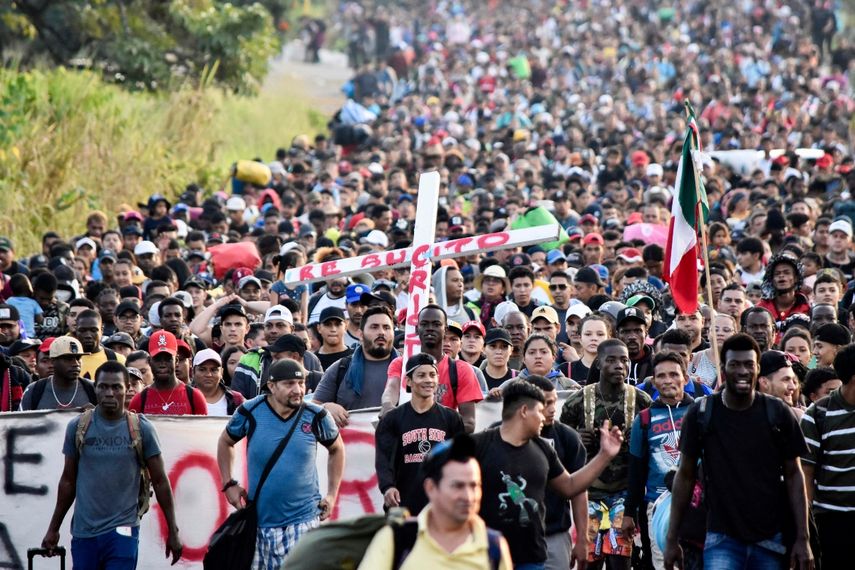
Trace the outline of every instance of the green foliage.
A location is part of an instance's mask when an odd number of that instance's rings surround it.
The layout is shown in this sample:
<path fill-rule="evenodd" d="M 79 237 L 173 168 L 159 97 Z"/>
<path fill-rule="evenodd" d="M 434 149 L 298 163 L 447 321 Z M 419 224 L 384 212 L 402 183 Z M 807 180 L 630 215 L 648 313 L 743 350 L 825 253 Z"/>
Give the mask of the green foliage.
<path fill-rule="evenodd" d="M 282 37 L 274 25 L 274 16 L 265 4 L 275 11 L 277 22 L 284 12 L 283 0 L 233 3 L 217 0 L 14 0 L 8 5 L 0 1 L 0 49 L 7 60 L 17 48 L 25 53 L 25 63 L 43 54 L 49 55 L 56 64 L 100 70 L 106 79 L 134 90 L 157 90 L 163 88 L 179 88 L 189 78 L 197 77 L 203 69 L 216 67 L 215 81 L 227 88 L 242 93 L 256 92 L 266 72 L 268 59 L 279 51 Z"/>
<path fill-rule="evenodd" d="M 218 71 L 214 66 L 204 71 L 196 87 L 186 85 L 168 93 L 131 92 L 105 82 L 100 73 L 61 69 L 22 72 L 0 68 L 0 235 L 12 235 L 22 253 L 37 251 L 41 233 L 49 228 L 68 236 L 84 231 L 82 220 L 95 208 L 114 214 L 123 204 L 133 205 L 157 191 L 175 197 L 191 181 L 211 190 L 218 189 L 234 160 L 270 155 L 300 133 L 313 135 L 324 129 L 324 117 L 311 110 L 299 85 L 283 80 L 266 87 L 259 97 L 242 97 L 211 84 Z"/>

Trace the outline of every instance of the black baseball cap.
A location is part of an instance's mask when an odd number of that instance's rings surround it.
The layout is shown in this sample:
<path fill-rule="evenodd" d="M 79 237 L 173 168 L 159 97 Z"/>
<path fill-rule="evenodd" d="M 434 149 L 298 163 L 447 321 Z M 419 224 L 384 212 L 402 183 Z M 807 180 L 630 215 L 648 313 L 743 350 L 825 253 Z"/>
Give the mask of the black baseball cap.
<path fill-rule="evenodd" d="M 38 348 L 42 344 L 41 340 L 36 338 L 32 339 L 20 339 L 11 344 L 8 350 L 9 356 L 15 356 L 27 350 Z"/>
<path fill-rule="evenodd" d="M 485 345 L 489 345 L 496 342 L 503 342 L 512 347 L 512 342 L 509 334 L 507 330 L 503 328 L 492 328 L 487 331 L 485 337 Z"/>
<path fill-rule="evenodd" d="M 320 323 L 324 323 L 330 320 L 336 319 L 342 321 L 346 321 L 346 317 L 344 312 L 341 308 L 335 307 L 326 307 L 321 311 L 318 322 Z"/>
<path fill-rule="evenodd" d="M 414 371 L 420 366 L 427 365 L 438 369 L 437 361 L 434 357 L 426 353 L 419 353 L 409 358 L 406 363 L 406 370 L 405 372 L 406 376 L 411 376 Z"/>
<path fill-rule="evenodd" d="M 225 319 L 227 316 L 234 315 L 238 315 L 243 317 L 248 319 L 248 317 L 242 305 L 238 304 L 229 304 L 224 306 L 219 310 L 218 315 L 221 319 Z"/>
<path fill-rule="evenodd" d="M 268 351 L 272 353 L 289 352 L 296 352 L 302 356 L 307 350 L 307 345 L 303 339 L 293 334 L 286 334 L 281 336 L 271 345 L 267 347 Z"/>
<path fill-rule="evenodd" d="M 296 361 L 288 359 L 283 359 L 272 363 L 269 368 L 269 381 L 273 381 L 301 379 L 305 379 L 306 374 L 302 366 Z"/>
<path fill-rule="evenodd" d="M 574 282 L 594 284 L 600 287 L 605 286 L 598 272 L 594 269 L 590 267 L 584 267 L 578 270 L 574 278 Z"/>
<path fill-rule="evenodd" d="M 785 367 L 792 367 L 792 364 L 786 353 L 776 350 L 767 350 L 761 355 L 759 376 L 768 376 Z"/>
<path fill-rule="evenodd" d="M 618 312 L 616 319 L 616 326 L 619 327 L 626 321 L 631 320 L 636 320 L 644 324 L 647 322 L 644 314 L 638 307 L 627 307 Z"/>
<path fill-rule="evenodd" d="M 117 316 L 121 315 L 129 311 L 130 311 L 137 315 L 141 315 L 141 309 L 138 303 L 131 301 L 123 301 L 118 304 L 114 313 Z"/>
<path fill-rule="evenodd" d="M 20 316 L 17 308 L 11 305 L 3 303 L 4 304 L 0 304 L 0 321 L 14 321 L 16 322 L 20 320 Z"/>

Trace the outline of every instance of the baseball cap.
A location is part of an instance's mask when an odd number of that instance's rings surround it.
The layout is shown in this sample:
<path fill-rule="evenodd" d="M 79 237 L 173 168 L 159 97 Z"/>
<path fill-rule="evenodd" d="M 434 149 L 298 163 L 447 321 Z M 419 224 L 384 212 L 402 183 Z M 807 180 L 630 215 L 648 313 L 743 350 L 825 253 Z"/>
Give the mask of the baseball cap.
<path fill-rule="evenodd" d="M 574 278 L 574 282 L 592 284 L 602 287 L 605 286 L 598 272 L 593 267 L 583 267 L 578 270 Z"/>
<path fill-rule="evenodd" d="M 49 354 L 50 358 L 56 358 L 68 355 L 80 357 L 87 353 L 84 352 L 82 345 L 76 338 L 68 336 L 63 336 L 61 337 L 57 337 L 51 344 Z"/>
<path fill-rule="evenodd" d="M 226 205 L 226 209 L 230 211 L 242 211 L 246 209 L 246 202 L 242 197 L 238 196 L 232 196 L 227 200 Z"/>
<path fill-rule="evenodd" d="M 326 307 L 321 311 L 318 322 L 321 323 L 325 323 L 326 321 L 336 319 L 336 320 L 345 321 L 346 317 L 344 312 L 341 308 L 337 307 Z"/>
<path fill-rule="evenodd" d="M 122 219 L 126 222 L 132 220 L 136 220 L 141 222 L 143 221 L 143 217 L 141 213 L 137 211 L 131 211 L 125 212 Z"/>
<path fill-rule="evenodd" d="M 233 285 L 238 286 L 240 280 L 245 277 L 253 275 L 253 270 L 247 267 L 239 267 L 234 269 L 231 277 Z"/>
<path fill-rule="evenodd" d="M 653 298 L 647 295 L 638 294 L 630 297 L 626 302 L 627 307 L 633 307 L 637 306 L 640 302 L 646 302 L 651 310 L 655 310 L 656 304 Z"/>
<path fill-rule="evenodd" d="M 648 164 L 646 171 L 646 175 L 649 177 L 653 176 L 657 176 L 662 177 L 664 174 L 664 170 L 662 166 L 656 163 Z"/>
<path fill-rule="evenodd" d="M 219 310 L 218 315 L 221 319 L 225 319 L 227 316 L 234 315 L 238 315 L 243 317 L 248 318 L 246 313 L 242 305 L 238 304 L 229 304 L 224 306 Z"/>
<path fill-rule="evenodd" d="M 295 352 L 302 355 L 307 351 L 307 345 L 303 339 L 293 334 L 286 334 L 281 336 L 271 345 L 267 347 L 268 351 L 272 353 L 287 352 Z"/>
<path fill-rule="evenodd" d="M 269 381 L 291 380 L 298 379 L 304 379 L 306 375 L 302 365 L 295 361 L 287 359 L 277 361 L 270 365 L 269 370 Z"/>
<path fill-rule="evenodd" d="M 123 301 L 117 305 L 116 309 L 114 314 L 118 316 L 130 311 L 137 315 L 141 315 L 141 309 L 138 303 L 131 301 Z"/>
<path fill-rule="evenodd" d="M 851 340 L 851 336 L 849 330 L 845 327 L 837 323 L 827 323 L 818 328 L 814 339 L 834 345 L 841 346 L 849 344 Z"/>
<path fill-rule="evenodd" d="M 352 284 L 347 287 L 345 295 L 347 304 L 354 304 L 359 303 L 362 295 L 370 292 L 371 288 L 364 284 L 356 283 L 357 284 Z"/>
<path fill-rule="evenodd" d="M 536 307 L 532 313 L 531 319 L 532 323 L 536 318 L 542 318 L 546 319 L 549 323 L 554 324 L 561 324 L 557 313 L 553 307 L 546 305 Z"/>
<path fill-rule="evenodd" d="M 489 345 L 498 342 L 503 342 L 511 346 L 512 342 L 508 331 L 503 328 L 491 328 L 486 332 L 485 339 L 485 345 Z"/>
<path fill-rule="evenodd" d="M 761 355 L 759 376 L 768 376 L 783 368 L 792 366 L 791 362 L 786 353 L 776 350 L 768 350 Z"/>
<path fill-rule="evenodd" d="M 44 339 L 39 348 L 40 353 L 49 353 L 50 348 L 57 337 L 49 337 Z"/>
<path fill-rule="evenodd" d="M 143 234 L 142 229 L 135 225 L 130 225 L 122 228 L 122 235 L 131 235 L 142 236 Z"/>
<path fill-rule="evenodd" d="M 639 263 L 643 261 L 642 253 L 636 248 L 624 248 L 618 256 L 618 258 L 628 263 Z"/>
<path fill-rule="evenodd" d="M 483 337 L 486 333 L 484 326 L 479 320 L 472 320 L 463 324 L 462 329 L 464 334 L 471 329 L 477 329 Z"/>
<path fill-rule="evenodd" d="M 42 343 L 39 339 L 36 338 L 32 339 L 20 339 L 11 344 L 8 350 L 9 356 L 15 356 L 27 350 L 39 348 Z"/>
<path fill-rule="evenodd" d="M 578 223 L 581 225 L 587 223 L 598 224 L 599 220 L 595 215 L 588 213 L 581 216 Z"/>
<path fill-rule="evenodd" d="M 214 349 L 207 348 L 198 352 L 195 356 L 192 363 L 194 367 L 202 364 L 208 361 L 215 361 L 218 365 L 222 366 L 222 361 L 220 356 Z"/>
<path fill-rule="evenodd" d="M 566 312 L 565 317 L 565 321 L 571 317 L 577 317 L 581 319 L 592 313 L 591 309 L 586 304 L 579 302 L 570 306 L 569 306 Z"/>
<path fill-rule="evenodd" d="M 405 376 L 412 376 L 413 372 L 419 367 L 424 365 L 431 366 L 438 370 L 437 360 L 429 354 L 425 353 L 419 353 L 409 358 L 406 363 Z"/>
<path fill-rule="evenodd" d="M 142 255 L 158 253 L 158 249 L 156 245 L 150 241 L 145 240 L 136 245 L 134 249 L 134 255 L 138 256 Z"/>
<path fill-rule="evenodd" d="M 245 287 L 250 284 L 254 284 L 260 289 L 262 288 L 262 284 L 260 280 L 253 275 L 248 275 L 241 278 L 238 283 L 237 289 L 241 290 Z"/>
<path fill-rule="evenodd" d="M 102 344 L 108 347 L 114 344 L 121 344 L 129 347 L 133 350 L 136 350 L 136 345 L 131 337 L 128 333 L 122 332 L 116 332 L 105 340 Z"/>
<path fill-rule="evenodd" d="M 179 355 L 182 353 L 186 355 L 188 358 L 193 356 L 193 351 L 187 343 L 187 342 L 182 339 L 176 339 L 177 353 Z"/>
<path fill-rule="evenodd" d="M 110 249 L 105 249 L 100 252 L 99 257 L 98 255 L 99 260 L 112 259 L 110 260 L 116 261 L 117 257 L 116 253 Z"/>
<path fill-rule="evenodd" d="M 850 221 L 846 219 L 837 219 L 831 223 L 828 229 L 829 234 L 835 231 L 840 231 L 844 232 L 850 239 L 853 235 L 853 229 L 852 225 Z"/>
<path fill-rule="evenodd" d="M 493 319 L 498 323 L 502 323 L 505 317 L 509 314 L 513 312 L 520 312 L 519 307 L 512 301 L 504 301 L 496 305 L 493 315 Z"/>
<path fill-rule="evenodd" d="M 646 325 L 646 319 L 641 310 L 635 307 L 627 307 L 618 312 L 616 319 L 616 326 L 619 327 L 625 322 L 632 319 L 636 320 Z"/>
<path fill-rule="evenodd" d="M 378 246 L 384 248 L 388 247 L 388 238 L 384 232 L 380 230 L 375 230 L 370 231 L 365 237 L 360 240 L 361 242 L 366 244 Z"/>
<path fill-rule="evenodd" d="M 567 261 L 567 257 L 561 250 L 557 249 L 553 249 L 548 252 L 546 259 L 548 264 L 553 264 L 559 261 Z"/>
<path fill-rule="evenodd" d="M 90 246 L 93 250 L 97 250 L 97 246 L 91 238 L 85 237 L 76 241 L 75 246 L 75 250 L 79 250 L 82 246 Z"/>
<path fill-rule="evenodd" d="M 604 245 L 604 239 L 601 234 L 594 232 L 585 235 L 582 240 L 583 245 L 595 244 L 600 245 Z"/>
<path fill-rule="evenodd" d="M 196 287 L 204 291 L 208 289 L 207 284 L 202 280 L 194 277 L 187 280 L 182 286 L 182 290 L 185 290 L 191 287 Z"/>
<path fill-rule="evenodd" d="M 462 338 L 463 334 L 463 330 L 461 324 L 453 320 L 449 320 L 447 323 L 447 331 L 452 333 L 458 336 L 458 338 Z"/>
<path fill-rule="evenodd" d="M 4 303 L 0 305 L 0 321 L 13 321 L 17 323 L 20 319 L 20 315 L 16 307 Z"/>
<path fill-rule="evenodd" d="M 526 266 L 530 266 L 532 262 L 530 256 L 524 253 L 517 253 L 510 257 L 509 262 L 510 267 Z"/>
<path fill-rule="evenodd" d="M 176 357 L 177 353 L 177 338 L 171 333 L 164 330 L 159 330 L 152 334 L 149 341 L 148 351 L 151 357 L 164 352 Z"/>
<path fill-rule="evenodd" d="M 264 323 L 275 321 L 284 321 L 293 325 L 293 316 L 290 310 L 282 305 L 274 305 L 265 312 Z"/>
<path fill-rule="evenodd" d="M 0 236 L 0 250 L 9 251 L 14 250 L 14 246 L 13 241 L 9 238 L 5 236 Z"/>

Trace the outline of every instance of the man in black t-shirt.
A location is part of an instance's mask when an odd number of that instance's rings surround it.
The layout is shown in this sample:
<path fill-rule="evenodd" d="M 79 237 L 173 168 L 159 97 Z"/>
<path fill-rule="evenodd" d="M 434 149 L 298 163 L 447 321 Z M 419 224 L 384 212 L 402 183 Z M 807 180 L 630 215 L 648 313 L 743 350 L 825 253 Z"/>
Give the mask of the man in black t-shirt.
<path fill-rule="evenodd" d="M 782 401 L 755 391 L 759 372 L 760 348 L 753 338 L 745 334 L 737 334 L 725 341 L 721 349 L 725 386 L 721 393 L 703 398 L 692 404 L 683 419 L 680 441 L 681 462 L 674 484 L 669 528 L 664 556 L 666 569 L 682 562 L 682 552 L 678 540 L 681 523 L 691 500 L 698 472 L 698 459 L 702 461 L 706 502 L 709 510 L 703 565 L 708 568 L 787 568 L 786 552 L 790 549 L 797 568 L 812 568 L 812 556 L 807 536 L 807 505 L 804 479 L 799 458 L 808 449 L 794 415 Z"/>
<path fill-rule="evenodd" d="M 569 506 L 567 499 L 547 489 L 545 498 L 546 510 L 546 534 L 547 556 L 545 570 L 563 570 L 573 567 L 577 561 L 587 561 L 587 547 L 588 503 L 587 492 L 583 492 L 571 498 Z M 587 458 L 587 452 L 578 433 L 573 429 L 558 422 L 555 416 L 558 396 L 555 386 L 548 379 L 535 375 L 527 380 L 542 390 L 545 397 L 544 418 L 544 426 L 541 432 L 541 438 L 550 443 L 556 452 L 561 463 L 568 472 L 573 473 L 583 468 Z M 577 541 L 574 546 L 571 541 L 570 528 L 574 520 L 576 524 Z"/>
<path fill-rule="evenodd" d="M 480 514 L 489 527 L 500 530 L 508 541 L 515 566 L 530 564 L 543 564 L 547 557 L 545 534 L 545 495 L 547 484 L 559 496 L 569 499 L 584 492 L 606 467 L 619 450 L 623 437 L 618 428 L 612 428 L 607 421 L 600 429 L 600 452 L 582 469 L 572 474 L 565 470 L 552 446 L 540 437 L 544 421 L 545 396 L 542 390 L 531 383 L 530 381 L 512 381 L 503 390 L 502 422 L 500 426 L 475 434 L 477 456 L 483 475 L 483 490 Z"/>
<path fill-rule="evenodd" d="M 436 359 L 427 353 L 420 353 L 407 360 L 405 374 L 412 391 L 412 399 L 394 409 L 382 417 L 375 431 L 375 464 L 380 490 L 384 497 L 384 508 L 404 506 L 415 516 L 428 503 L 419 468 L 432 447 L 465 431 L 463 422 L 459 413 L 436 402 L 435 397 L 438 381 L 438 371 Z"/>

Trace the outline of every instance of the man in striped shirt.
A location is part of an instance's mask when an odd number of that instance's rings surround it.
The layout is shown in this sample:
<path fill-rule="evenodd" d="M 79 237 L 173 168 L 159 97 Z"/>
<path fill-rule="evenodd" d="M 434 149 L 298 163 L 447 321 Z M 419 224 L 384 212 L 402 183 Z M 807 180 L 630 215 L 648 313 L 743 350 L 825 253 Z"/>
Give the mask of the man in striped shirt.
<path fill-rule="evenodd" d="M 855 379 L 855 344 L 850 344 L 838 352 L 834 359 L 834 368 L 843 384 L 840 388 L 810 406 L 800 422 L 808 448 L 808 453 L 801 458 L 808 496 L 812 503 L 820 541 L 823 567 L 832 568 L 843 568 L 851 564 L 851 530 L 855 524 Z"/>

